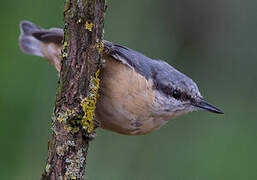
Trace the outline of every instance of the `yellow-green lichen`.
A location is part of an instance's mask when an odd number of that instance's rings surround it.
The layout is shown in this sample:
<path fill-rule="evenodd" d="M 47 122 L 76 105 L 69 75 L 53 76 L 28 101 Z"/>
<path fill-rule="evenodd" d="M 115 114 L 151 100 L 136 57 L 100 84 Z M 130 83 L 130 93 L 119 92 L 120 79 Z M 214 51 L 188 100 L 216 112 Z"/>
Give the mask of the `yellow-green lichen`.
<path fill-rule="evenodd" d="M 64 128 L 67 132 L 71 132 L 76 133 L 78 132 L 81 126 L 81 119 L 78 119 L 78 117 L 76 117 L 76 113 L 75 110 L 72 110 L 68 109 L 64 112 L 60 113 L 58 113 L 57 120 L 59 123 L 65 123 Z"/>
<path fill-rule="evenodd" d="M 58 113 L 57 119 L 59 123 L 63 123 L 61 122 L 68 120 L 70 117 L 75 115 L 75 111 L 73 110 L 67 109 L 66 112 L 60 113 Z"/>
<path fill-rule="evenodd" d="M 98 93 L 100 85 L 100 81 L 99 77 L 100 73 L 100 67 L 95 74 L 95 77 L 91 77 L 90 79 L 89 92 L 87 98 L 83 98 L 81 101 L 81 106 L 83 110 L 84 114 L 84 115 L 82 118 L 82 127 L 87 130 L 87 131 L 89 134 L 93 132 L 94 128 L 94 121 L 96 105 L 97 100 L 98 96 Z"/>
<path fill-rule="evenodd" d="M 82 21 L 82 19 L 80 18 L 77 20 L 77 24 L 80 24 Z"/>
<path fill-rule="evenodd" d="M 63 58 L 67 58 L 68 56 L 69 55 L 65 52 L 63 52 L 62 55 Z"/>
<path fill-rule="evenodd" d="M 64 125 L 64 129 L 68 132 L 77 133 L 79 130 L 81 126 L 81 120 L 77 119 L 78 120 L 73 119 L 68 121 L 67 120 L 65 127 Z"/>
<path fill-rule="evenodd" d="M 50 171 L 51 165 L 48 163 L 47 163 L 45 169 L 46 174 L 49 174 L 49 169 Z"/>
<path fill-rule="evenodd" d="M 63 42 L 62 51 L 62 58 L 67 58 L 68 55 L 67 50 L 68 42 L 66 41 Z"/>
<path fill-rule="evenodd" d="M 97 43 L 97 47 L 100 54 L 102 52 L 104 48 L 104 44 L 103 40 L 99 43 Z"/>
<path fill-rule="evenodd" d="M 64 34 L 63 43 L 61 51 L 61 55 L 62 59 L 64 59 L 68 57 L 67 49 L 68 45 L 68 25 L 69 24 L 65 23 L 64 28 Z"/>
<path fill-rule="evenodd" d="M 64 123 L 64 129 L 69 133 L 77 133 L 82 128 L 86 130 L 89 134 L 93 132 L 94 128 L 94 121 L 96 105 L 97 100 L 98 96 L 98 93 L 100 85 L 100 77 L 99 79 L 100 71 L 100 66 L 94 76 L 95 77 L 90 77 L 90 81 L 89 88 L 88 96 L 84 98 L 81 97 L 81 101 L 80 104 L 84 113 L 83 116 L 78 115 L 74 110 L 67 109 L 65 112 L 59 112 L 56 119 L 60 123 Z M 57 147 L 60 148 L 62 147 Z"/>
<path fill-rule="evenodd" d="M 85 24 L 87 30 L 92 31 L 92 29 L 94 25 L 93 23 L 89 23 L 87 20 Z"/>
<path fill-rule="evenodd" d="M 65 49 L 68 45 L 68 42 L 66 40 L 63 44 L 63 46 Z"/>

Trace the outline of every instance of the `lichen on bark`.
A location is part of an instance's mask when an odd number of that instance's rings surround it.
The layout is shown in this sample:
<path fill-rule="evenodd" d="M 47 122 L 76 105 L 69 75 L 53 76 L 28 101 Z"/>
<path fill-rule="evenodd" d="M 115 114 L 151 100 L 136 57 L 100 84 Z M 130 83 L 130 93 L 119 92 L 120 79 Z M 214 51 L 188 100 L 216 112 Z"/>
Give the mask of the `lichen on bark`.
<path fill-rule="evenodd" d="M 90 137 L 89 133 L 93 131 L 94 126 L 91 125 L 85 128 L 88 122 L 86 118 L 90 117 L 92 121 L 95 115 L 87 114 L 89 110 L 85 108 L 91 107 L 90 114 L 95 110 L 95 106 L 84 106 L 90 98 L 89 93 L 92 93 L 92 80 L 97 83 L 98 88 L 94 88 L 94 104 L 98 96 L 99 80 L 97 76 L 100 72 L 100 60 L 102 56 L 99 48 L 99 44 L 103 39 L 103 27 L 105 10 L 106 10 L 105 0 L 67 0 L 64 9 L 64 35 L 60 76 L 58 85 L 54 110 L 52 117 L 52 135 L 48 143 L 48 156 L 45 169 L 41 179 L 84 179 L 86 161 L 89 139 L 86 137 Z M 86 27 L 86 22 L 88 22 Z"/>

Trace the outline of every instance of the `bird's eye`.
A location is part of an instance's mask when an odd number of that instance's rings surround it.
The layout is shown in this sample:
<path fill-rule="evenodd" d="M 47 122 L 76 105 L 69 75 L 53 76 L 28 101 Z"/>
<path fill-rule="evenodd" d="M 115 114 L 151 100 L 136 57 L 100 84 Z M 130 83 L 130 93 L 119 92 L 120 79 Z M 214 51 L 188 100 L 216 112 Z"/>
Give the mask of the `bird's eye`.
<path fill-rule="evenodd" d="M 172 93 L 172 96 L 176 99 L 180 99 L 181 95 L 181 94 L 178 90 L 174 90 Z"/>

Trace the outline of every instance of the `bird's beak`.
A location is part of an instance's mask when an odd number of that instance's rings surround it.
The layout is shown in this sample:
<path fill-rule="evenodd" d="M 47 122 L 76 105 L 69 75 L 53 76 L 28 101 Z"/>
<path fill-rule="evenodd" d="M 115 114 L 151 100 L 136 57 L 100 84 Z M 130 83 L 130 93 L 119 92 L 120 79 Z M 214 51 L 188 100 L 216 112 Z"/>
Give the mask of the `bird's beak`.
<path fill-rule="evenodd" d="M 192 105 L 198 109 L 204 110 L 215 113 L 224 114 L 223 111 L 222 111 L 216 107 L 208 103 L 202 99 L 199 100 L 199 101 L 192 104 Z"/>

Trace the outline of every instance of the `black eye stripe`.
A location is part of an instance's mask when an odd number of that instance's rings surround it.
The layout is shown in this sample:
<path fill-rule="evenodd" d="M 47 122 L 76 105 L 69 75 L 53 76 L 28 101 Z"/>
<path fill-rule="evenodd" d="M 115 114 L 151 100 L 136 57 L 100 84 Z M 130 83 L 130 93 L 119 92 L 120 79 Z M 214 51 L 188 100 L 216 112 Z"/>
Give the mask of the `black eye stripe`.
<path fill-rule="evenodd" d="M 161 84 L 158 84 L 156 83 L 154 88 L 158 90 L 159 91 L 160 91 L 166 95 L 174 98 L 181 101 L 185 101 L 190 100 L 190 102 L 192 98 L 191 95 L 190 95 L 185 92 L 183 92 L 177 89 L 174 89 L 169 86 Z"/>

